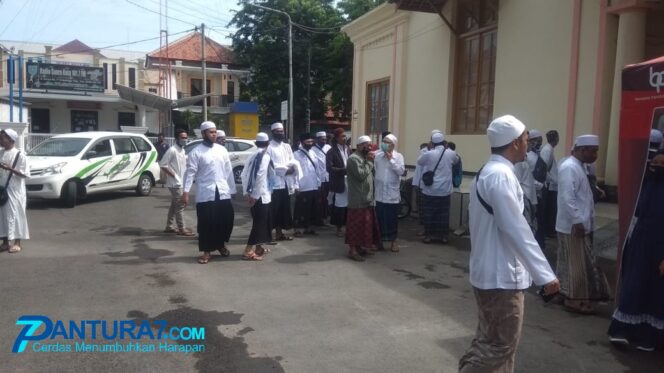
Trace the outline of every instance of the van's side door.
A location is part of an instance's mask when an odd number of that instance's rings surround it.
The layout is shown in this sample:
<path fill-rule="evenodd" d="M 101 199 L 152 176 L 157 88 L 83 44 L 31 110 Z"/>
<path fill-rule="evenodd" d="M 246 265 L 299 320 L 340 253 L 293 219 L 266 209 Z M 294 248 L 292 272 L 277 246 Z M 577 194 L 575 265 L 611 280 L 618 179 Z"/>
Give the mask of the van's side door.
<path fill-rule="evenodd" d="M 99 139 L 90 147 L 84 156 L 85 166 L 79 172 L 77 176 L 87 188 L 92 189 L 105 186 L 107 179 L 106 174 L 112 162 L 113 154 L 110 139 Z"/>
<path fill-rule="evenodd" d="M 109 171 L 108 178 L 109 176 L 109 182 L 126 184 L 129 183 L 132 170 L 139 159 L 139 155 L 130 137 L 114 137 L 112 141 L 115 151 L 115 155 L 113 161 L 113 165 Z"/>

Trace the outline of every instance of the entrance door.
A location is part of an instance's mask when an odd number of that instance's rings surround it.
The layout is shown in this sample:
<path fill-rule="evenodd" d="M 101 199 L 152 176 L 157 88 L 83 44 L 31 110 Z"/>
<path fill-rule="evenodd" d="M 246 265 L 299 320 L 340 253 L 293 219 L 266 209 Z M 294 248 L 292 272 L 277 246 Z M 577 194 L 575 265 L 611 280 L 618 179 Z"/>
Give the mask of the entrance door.
<path fill-rule="evenodd" d="M 50 113 L 49 109 L 45 109 L 31 108 L 31 126 L 30 133 L 50 133 Z"/>

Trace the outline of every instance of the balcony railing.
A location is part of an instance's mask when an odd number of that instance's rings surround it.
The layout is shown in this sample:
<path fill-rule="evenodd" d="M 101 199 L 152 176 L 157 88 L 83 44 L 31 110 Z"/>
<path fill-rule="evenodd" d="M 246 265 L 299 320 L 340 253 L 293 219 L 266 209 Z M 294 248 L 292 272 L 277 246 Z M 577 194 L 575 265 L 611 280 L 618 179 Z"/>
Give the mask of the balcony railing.
<path fill-rule="evenodd" d="M 231 106 L 233 102 L 237 101 L 237 97 L 235 97 L 228 95 L 212 95 L 207 98 L 207 105 L 210 107 L 222 107 L 227 108 Z M 177 98 L 179 99 L 193 96 L 188 93 L 182 92 L 177 92 Z M 202 106 L 202 99 L 200 102 L 193 104 L 195 106 Z"/>

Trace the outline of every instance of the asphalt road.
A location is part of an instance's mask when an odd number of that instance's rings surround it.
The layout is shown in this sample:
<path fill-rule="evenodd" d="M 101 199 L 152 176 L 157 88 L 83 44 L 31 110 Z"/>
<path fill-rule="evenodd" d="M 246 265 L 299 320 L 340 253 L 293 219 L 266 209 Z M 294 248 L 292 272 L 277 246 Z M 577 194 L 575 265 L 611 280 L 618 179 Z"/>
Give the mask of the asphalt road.
<path fill-rule="evenodd" d="M 150 197 L 134 197 L 130 191 L 92 197 L 74 209 L 61 209 L 54 203 L 32 202 L 28 212 L 32 237 L 19 254 L 0 253 L 0 372 L 305 372 L 457 372 L 457 363 L 473 336 L 476 325 L 475 303 L 467 279 L 468 239 L 456 239 L 448 246 L 422 244 L 415 240 L 412 219 L 401 225 L 402 249 L 400 254 L 380 253 L 363 264 L 347 260 L 342 239 L 335 236 L 332 228 L 322 228 L 319 236 L 277 245 L 263 262 L 245 262 L 239 259 L 251 224 L 243 201 L 236 201 L 236 223 L 230 248 L 233 255 L 223 259 L 217 256 L 207 265 L 196 264 L 197 241 L 162 233 L 169 201 L 167 189 L 156 188 Z M 517 358 L 517 372 L 664 372 L 664 354 L 616 350 L 609 345 L 606 336 L 611 306 L 598 316 L 582 316 L 565 313 L 558 305 L 545 305 L 531 292 L 527 294 L 524 330 Z M 204 352 L 37 352 L 33 347 L 56 344 L 73 346 L 84 341 L 79 338 L 64 339 L 68 332 L 55 328 L 59 319 L 68 329 L 70 320 L 104 320 L 110 325 L 114 320 L 155 323 L 163 319 L 169 326 L 205 328 L 205 341 L 165 341 L 171 346 L 204 345 Z M 23 326 L 15 324 L 21 315 L 44 315 L 53 321 L 55 338 L 29 342 L 23 353 L 10 352 Z M 195 211 L 191 205 L 187 210 L 187 224 L 195 228 Z M 85 343 L 107 343 L 99 338 L 93 340 L 88 329 Z M 147 345 L 155 341 L 143 337 L 138 341 Z"/>

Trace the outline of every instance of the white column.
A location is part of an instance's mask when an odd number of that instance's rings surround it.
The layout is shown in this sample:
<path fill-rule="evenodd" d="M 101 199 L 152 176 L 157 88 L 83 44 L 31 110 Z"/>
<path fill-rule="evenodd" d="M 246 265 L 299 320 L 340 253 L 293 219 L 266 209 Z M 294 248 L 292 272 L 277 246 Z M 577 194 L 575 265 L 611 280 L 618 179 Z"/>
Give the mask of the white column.
<path fill-rule="evenodd" d="M 138 106 L 138 126 L 141 127 L 146 127 L 146 110 L 145 106 L 139 105 Z"/>
<path fill-rule="evenodd" d="M 623 67 L 629 64 L 637 63 L 643 61 L 645 53 L 645 44 L 646 12 L 642 10 L 632 10 L 619 15 L 616 56 L 610 119 L 609 135 L 608 142 L 606 160 L 606 165 L 614 165 L 606 168 L 605 179 L 606 184 L 611 185 L 618 185 L 618 159 L 620 112 L 622 90 L 621 79 Z"/>

